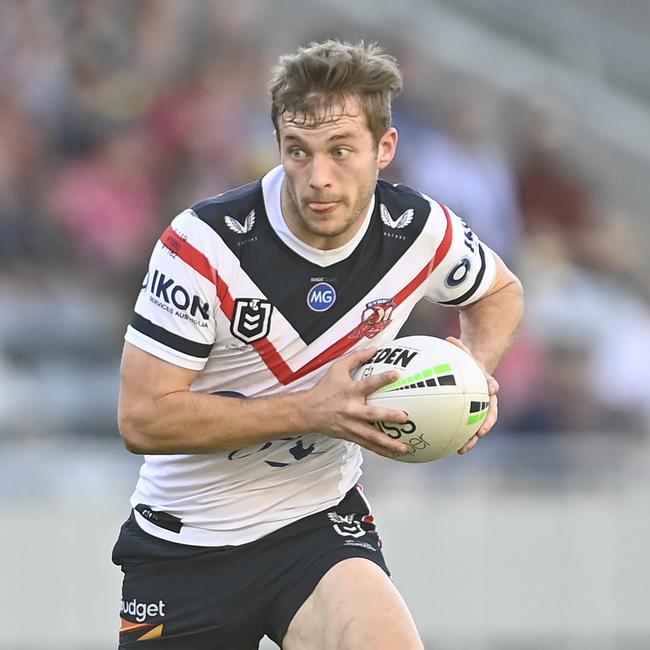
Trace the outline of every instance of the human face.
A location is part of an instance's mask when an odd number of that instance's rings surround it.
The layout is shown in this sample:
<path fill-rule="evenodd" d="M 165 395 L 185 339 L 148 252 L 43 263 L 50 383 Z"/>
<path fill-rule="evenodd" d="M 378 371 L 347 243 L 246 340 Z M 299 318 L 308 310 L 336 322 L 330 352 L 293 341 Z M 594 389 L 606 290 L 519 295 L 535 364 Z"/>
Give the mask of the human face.
<path fill-rule="evenodd" d="M 285 172 L 281 198 L 283 215 L 291 232 L 308 245 L 324 250 L 337 248 L 350 241 L 359 230 L 374 192 L 379 172 L 388 165 L 394 156 L 397 142 L 397 130 L 389 128 L 376 144 L 368 127 L 365 114 L 356 98 L 350 97 L 332 117 L 315 126 L 280 118 L 278 126 L 278 137 L 282 164 Z"/>

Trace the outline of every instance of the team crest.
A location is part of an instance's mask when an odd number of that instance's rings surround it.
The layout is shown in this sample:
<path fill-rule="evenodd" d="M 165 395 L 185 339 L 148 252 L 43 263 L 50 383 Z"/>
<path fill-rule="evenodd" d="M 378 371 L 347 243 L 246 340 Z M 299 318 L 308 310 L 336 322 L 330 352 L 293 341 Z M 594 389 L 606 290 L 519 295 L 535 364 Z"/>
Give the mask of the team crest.
<path fill-rule="evenodd" d="M 235 307 L 230 329 L 233 336 L 245 343 L 249 344 L 264 338 L 268 335 L 270 328 L 271 318 L 273 306 L 269 301 L 255 298 L 237 298 L 235 301 Z"/>
<path fill-rule="evenodd" d="M 230 230 L 238 234 L 247 234 L 252 230 L 255 224 L 255 210 L 252 210 L 246 217 L 243 224 L 236 219 L 230 216 L 225 216 L 224 219 L 226 224 Z"/>
<path fill-rule="evenodd" d="M 368 303 L 362 314 L 362 323 L 349 335 L 354 338 L 372 338 L 387 327 L 392 320 L 392 313 L 396 305 L 394 299 L 379 299 Z"/>
<path fill-rule="evenodd" d="M 402 229 L 408 226 L 412 222 L 414 215 L 414 209 L 408 209 L 396 219 L 393 218 L 388 209 L 382 202 L 380 205 L 380 214 L 382 222 L 391 229 Z"/>

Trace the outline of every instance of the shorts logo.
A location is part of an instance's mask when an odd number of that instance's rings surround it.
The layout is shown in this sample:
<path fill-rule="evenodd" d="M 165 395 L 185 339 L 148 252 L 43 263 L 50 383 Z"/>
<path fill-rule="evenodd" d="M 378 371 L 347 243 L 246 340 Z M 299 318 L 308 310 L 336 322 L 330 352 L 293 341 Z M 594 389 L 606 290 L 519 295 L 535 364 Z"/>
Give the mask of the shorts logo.
<path fill-rule="evenodd" d="M 230 216 L 225 216 L 224 219 L 226 224 L 229 229 L 237 234 L 247 234 L 252 230 L 255 224 L 255 212 L 253 209 L 246 217 L 243 224 L 236 219 Z"/>
<path fill-rule="evenodd" d="M 137 641 L 154 639 L 162 636 L 164 624 L 144 623 L 135 623 L 123 618 L 121 620 L 121 626 L 119 631 L 120 635 L 129 635 L 129 640 L 137 640 Z"/>
<path fill-rule="evenodd" d="M 310 289 L 307 296 L 307 304 L 312 311 L 318 312 L 322 312 L 326 311 L 332 307 L 336 300 L 336 292 L 333 286 L 326 282 L 319 282 Z"/>
<path fill-rule="evenodd" d="M 362 315 L 362 321 L 350 335 L 353 338 L 372 338 L 387 327 L 392 321 L 391 317 L 394 309 L 397 305 L 393 299 L 380 299 L 367 303 Z"/>
<path fill-rule="evenodd" d="M 120 614 L 125 614 L 135 618 L 136 622 L 143 623 L 149 618 L 165 617 L 165 613 L 164 609 L 166 605 L 164 601 L 162 600 L 152 603 L 139 603 L 135 597 L 131 600 L 127 601 L 122 600 Z"/>
<path fill-rule="evenodd" d="M 248 344 L 255 342 L 266 337 L 269 333 L 273 306 L 269 301 L 255 298 L 237 298 L 235 301 L 235 308 L 230 330 L 234 337 Z"/>
<path fill-rule="evenodd" d="M 394 219 L 385 205 L 381 202 L 380 207 L 380 216 L 383 223 L 390 228 L 394 230 L 398 229 L 402 229 L 408 226 L 412 222 L 414 214 L 414 209 L 408 209 L 396 219 Z"/>
<path fill-rule="evenodd" d="M 357 538 L 366 534 L 366 531 L 361 527 L 361 522 L 355 519 L 356 515 L 354 513 L 345 515 L 341 515 L 335 512 L 328 512 L 327 516 L 333 524 L 334 529 L 340 536 Z"/>

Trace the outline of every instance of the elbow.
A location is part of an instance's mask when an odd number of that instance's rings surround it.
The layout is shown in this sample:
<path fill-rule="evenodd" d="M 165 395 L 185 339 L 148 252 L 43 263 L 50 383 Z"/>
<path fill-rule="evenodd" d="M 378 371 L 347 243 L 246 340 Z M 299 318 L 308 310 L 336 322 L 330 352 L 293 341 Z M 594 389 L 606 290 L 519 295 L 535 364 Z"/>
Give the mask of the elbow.
<path fill-rule="evenodd" d="M 508 269 L 504 284 L 502 285 L 501 290 L 512 294 L 519 300 L 523 303 L 524 295 L 524 290 L 523 285 L 517 275 Z"/>
<path fill-rule="evenodd" d="M 124 444 L 127 450 L 131 453 L 140 455 L 149 453 L 148 445 L 146 443 L 146 438 L 138 428 L 129 423 L 126 423 L 121 421 L 119 425 L 119 431 Z"/>
<path fill-rule="evenodd" d="M 153 439 L 149 432 L 151 425 L 147 419 L 134 413 L 126 412 L 121 408 L 118 419 L 119 431 L 124 444 L 127 450 L 131 453 L 140 455 L 154 453 Z"/>
<path fill-rule="evenodd" d="M 519 278 L 510 272 L 510 277 L 506 283 L 495 293 L 503 297 L 503 299 L 507 300 L 513 312 L 518 314 L 520 319 L 523 315 L 525 296 L 524 288 Z"/>
<path fill-rule="evenodd" d="M 519 322 L 521 322 L 524 313 L 525 305 L 525 291 L 523 286 L 520 280 L 516 276 L 513 282 L 513 286 L 512 291 L 514 292 L 518 306 L 519 314 Z"/>

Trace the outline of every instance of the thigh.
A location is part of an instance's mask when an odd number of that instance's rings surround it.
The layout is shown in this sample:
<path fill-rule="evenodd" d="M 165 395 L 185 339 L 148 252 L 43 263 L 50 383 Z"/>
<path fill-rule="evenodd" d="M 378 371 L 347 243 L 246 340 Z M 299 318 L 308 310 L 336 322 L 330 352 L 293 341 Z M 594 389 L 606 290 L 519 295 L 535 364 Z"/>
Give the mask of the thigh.
<path fill-rule="evenodd" d="M 393 650 L 422 650 L 423 646 L 410 613 L 399 593 L 383 570 L 374 563 L 364 558 L 348 558 L 336 564 L 324 575 L 313 592 L 296 613 L 283 640 L 283 650 Z"/>
<path fill-rule="evenodd" d="M 291 622 L 300 608 L 315 590 L 326 574 L 336 565 L 350 558 L 363 558 L 383 574 L 389 575 L 381 549 L 381 544 L 368 503 L 358 488 L 354 487 L 346 495 L 340 503 L 289 526 L 267 537 L 267 545 L 271 554 L 268 558 L 279 570 L 273 578 L 277 591 L 267 611 L 265 633 L 280 646 Z"/>

